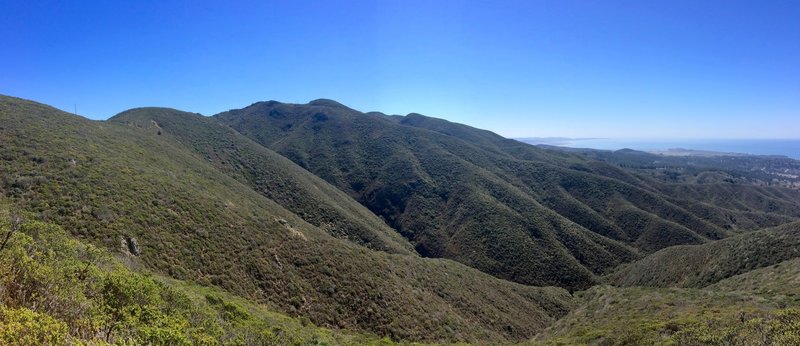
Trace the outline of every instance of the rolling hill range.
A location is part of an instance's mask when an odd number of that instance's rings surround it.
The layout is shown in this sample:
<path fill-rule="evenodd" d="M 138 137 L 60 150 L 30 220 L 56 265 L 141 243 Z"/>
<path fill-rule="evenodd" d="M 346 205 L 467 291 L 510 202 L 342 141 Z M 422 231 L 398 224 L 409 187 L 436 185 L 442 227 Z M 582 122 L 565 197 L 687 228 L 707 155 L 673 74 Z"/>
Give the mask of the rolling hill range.
<path fill-rule="evenodd" d="M 722 183 L 749 184 L 763 186 L 782 186 L 796 189 L 800 188 L 800 161 L 782 156 L 769 156 L 695 151 L 683 149 L 674 149 L 659 153 L 652 153 L 628 149 L 614 151 L 539 145 L 539 147 L 557 151 L 576 153 L 588 158 L 602 161 L 637 171 L 662 181 L 671 183 L 686 182 L 701 184 L 717 184 Z"/>
<path fill-rule="evenodd" d="M 736 160 L 734 169 L 709 165 L 694 171 L 683 168 L 675 180 L 654 168 L 629 166 L 631 157 L 542 149 L 475 128 L 417 114 L 402 116 L 358 112 L 329 99 L 302 104 L 263 102 L 209 117 L 167 108 L 134 108 L 104 121 L 93 121 L 32 101 L 0 95 L 0 343 L 32 344 L 4 331 L 37 329 L 31 337 L 70 342 L 189 345 L 388 344 L 400 342 L 503 344 L 715 345 L 736 344 L 800 345 L 800 291 L 797 284 L 800 254 L 800 191 L 739 178 L 748 163 Z M 640 159 L 639 153 L 616 153 Z"/>
<path fill-rule="evenodd" d="M 577 154 L 544 150 L 474 128 L 416 114 L 390 116 L 375 112 L 362 113 L 330 100 L 317 100 L 304 105 L 262 101 L 245 108 L 218 114 L 214 118 L 264 146 L 272 149 L 344 191 L 383 219 L 408 239 L 422 256 L 450 258 L 501 278 L 532 285 L 554 285 L 580 290 L 598 282 L 598 277 L 616 266 L 669 246 L 683 244 L 701 244 L 742 232 L 779 225 L 800 218 L 800 192 L 779 188 L 724 184 L 672 184 L 613 164 L 589 159 Z"/>
<path fill-rule="evenodd" d="M 404 248 L 402 239 L 386 234 L 387 226 L 374 226 L 375 218 L 352 219 L 365 211 L 356 203 L 337 204 L 345 197 L 290 162 L 264 152 L 258 164 L 278 164 L 285 185 L 310 182 L 319 187 L 319 193 L 302 196 L 315 203 L 313 207 L 332 212 L 331 219 L 320 219 L 322 213 L 300 202 L 293 203 L 290 189 L 282 191 L 291 195 L 269 198 L 250 186 L 247 179 L 231 177 L 246 171 L 223 171 L 205 157 L 198 146 L 183 144 L 181 136 L 124 123 L 90 121 L 38 103 L 0 96 L 0 166 L 2 173 L 0 189 L 16 209 L 32 213 L 39 219 L 58 224 L 78 238 L 126 254 L 124 258 L 132 267 L 142 266 L 176 278 L 219 287 L 294 316 L 305 316 L 318 325 L 372 332 L 399 340 L 517 340 L 529 337 L 568 311 L 571 297 L 561 288 L 537 288 L 504 281 L 452 261 L 420 258 Z M 372 250 L 358 244 L 363 241 L 399 254 Z M 365 235 L 352 242 L 329 235 Z M 290 210 L 310 215 L 308 222 Z M 314 224 L 331 223 L 322 229 Z M 305 191 L 316 190 L 312 184 Z M 347 232 L 333 232 L 340 227 Z"/>

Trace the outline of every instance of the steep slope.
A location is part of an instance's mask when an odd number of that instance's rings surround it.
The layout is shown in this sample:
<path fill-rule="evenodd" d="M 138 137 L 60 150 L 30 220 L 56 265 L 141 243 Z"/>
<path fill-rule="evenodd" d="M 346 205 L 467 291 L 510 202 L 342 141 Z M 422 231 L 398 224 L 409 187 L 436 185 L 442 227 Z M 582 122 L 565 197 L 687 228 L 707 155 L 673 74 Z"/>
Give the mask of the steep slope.
<path fill-rule="evenodd" d="M 174 140 L 190 149 L 222 171 L 268 198 L 272 199 L 312 224 L 325 230 L 332 235 L 366 245 L 371 248 L 395 253 L 408 254 L 413 252 L 411 244 L 367 209 L 339 190 L 278 154 L 255 143 L 227 127 L 200 115 L 163 108 L 138 108 L 113 116 L 108 122 L 127 124 L 141 129 L 147 133 L 155 133 Z"/>
<path fill-rule="evenodd" d="M 203 287 L 154 275 L 133 271 L 108 252 L 70 238 L 63 229 L 55 225 L 34 221 L 17 213 L 9 213 L 0 196 L 0 233 L 4 236 L 0 256 L 0 343 L 5 346 L 110 344 L 141 345 L 290 345 L 323 343 L 349 345 L 392 344 L 373 335 L 359 335 L 342 331 L 319 328 L 310 323 L 283 315 L 215 288 Z"/>
<path fill-rule="evenodd" d="M 305 316 L 318 325 L 369 331 L 403 340 L 465 340 L 493 342 L 528 338 L 566 312 L 571 296 L 559 288 L 536 288 L 503 281 L 452 261 L 423 259 L 412 255 L 386 254 L 335 237 L 309 223 L 276 202 L 226 174 L 185 145 L 163 134 L 122 124 L 91 121 L 37 103 L 9 97 L 0 97 L 0 190 L 17 208 L 35 213 L 37 217 L 60 225 L 81 239 L 126 253 L 131 265 L 142 265 L 178 279 L 185 279 L 206 285 L 213 284 L 295 316 Z"/>
<path fill-rule="evenodd" d="M 800 256 L 800 221 L 775 228 L 752 232 L 701 245 L 672 247 L 661 250 L 633 263 L 624 266 L 608 277 L 610 283 L 622 286 L 681 287 L 704 287 L 735 275 L 741 274 L 751 270 L 768 266 Z"/>
<path fill-rule="evenodd" d="M 800 193 L 776 190 L 745 190 L 750 197 L 739 203 L 730 203 L 742 190 L 716 186 L 703 188 L 725 199 L 702 199 L 703 190 L 696 186 L 675 187 L 606 163 L 590 160 L 576 154 L 547 151 L 482 130 L 416 114 L 405 116 L 389 116 L 379 113 L 361 113 L 329 100 L 317 100 L 305 105 L 259 102 L 243 109 L 218 114 L 214 118 L 261 144 L 276 151 L 346 192 L 385 220 L 413 243 L 417 251 L 424 256 L 451 258 L 499 277 L 527 284 L 583 288 L 597 282 L 597 276 L 620 264 L 665 247 L 680 244 L 697 244 L 726 237 L 740 230 L 752 230 L 792 221 L 800 217 Z"/>

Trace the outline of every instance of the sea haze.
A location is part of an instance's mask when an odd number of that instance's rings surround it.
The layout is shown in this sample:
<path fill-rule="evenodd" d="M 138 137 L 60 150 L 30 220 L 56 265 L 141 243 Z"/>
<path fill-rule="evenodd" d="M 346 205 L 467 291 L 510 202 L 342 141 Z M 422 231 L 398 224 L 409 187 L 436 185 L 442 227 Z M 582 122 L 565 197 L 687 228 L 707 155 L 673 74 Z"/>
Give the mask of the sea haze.
<path fill-rule="evenodd" d="M 543 144 L 579 148 L 587 148 L 607 150 L 617 150 L 627 148 L 637 150 L 654 152 L 677 148 L 728 153 L 738 153 L 758 155 L 781 155 L 800 160 L 800 139 L 621 139 L 599 138 L 522 138 L 519 140 L 532 144 Z"/>

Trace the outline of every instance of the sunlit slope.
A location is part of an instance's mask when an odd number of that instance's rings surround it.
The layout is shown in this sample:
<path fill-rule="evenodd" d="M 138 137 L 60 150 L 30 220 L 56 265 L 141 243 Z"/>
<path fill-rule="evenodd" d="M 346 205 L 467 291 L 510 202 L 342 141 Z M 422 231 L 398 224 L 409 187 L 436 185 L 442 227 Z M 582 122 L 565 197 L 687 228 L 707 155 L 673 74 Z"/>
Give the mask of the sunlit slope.
<path fill-rule="evenodd" d="M 797 224 L 752 233 L 699 246 L 676 247 L 682 253 L 691 252 L 699 257 L 687 263 L 685 254 L 676 257 L 658 256 L 662 264 L 651 268 L 654 274 L 665 270 L 664 276 L 675 274 L 683 270 L 689 272 L 671 285 L 700 286 L 704 288 L 654 287 L 625 287 L 597 286 L 576 294 L 576 306 L 571 312 L 531 340 L 531 344 L 563 345 L 569 344 L 656 345 L 800 345 L 800 278 L 800 256 L 789 248 L 796 245 Z M 783 261 L 778 259 L 790 256 L 796 257 Z M 653 263 L 649 257 L 641 262 Z M 665 253 L 666 249 L 653 255 Z"/>
<path fill-rule="evenodd" d="M 578 304 L 570 313 L 528 343 L 532 345 L 781 345 L 800 345 L 800 333 L 797 328 L 800 323 L 800 308 L 796 305 L 785 305 L 771 295 L 756 295 L 733 291 L 677 288 L 643 288 L 639 287 L 619 288 L 607 286 L 597 286 L 576 295 Z M 794 294 L 800 294 L 795 288 Z"/>
<path fill-rule="evenodd" d="M 764 296 L 781 306 L 800 306 L 800 256 L 796 258 L 778 263 L 773 265 L 756 269 L 734 276 L 724 279 L 714 284 L 705 287 L 705 290 L 733 292 Z"/>
<path fill-rule="evenodd" d="M 175 138 L 116 123 L 90 121 L 37 103 L 3 96 L 0 100 L 0 166 L 2 170 L 2 192 L 17 207 L 34 213 L 39 218 L 61 225 L 77 237 L 116 251 L 139 253 L 130 260 L 178 279 L 216 285 L 295 316 L 305 316 L 318 325 L 369 331 L 397 339 L 414 340 L 476 340 L 491 341 L 528 338 L 566 312 L 570 298 L 566 291 L 555 288 L 537 288 L 506 282 L 449 260 L 426 260 L 413 255 L 389 254 L 333 237 L 279 204 L 279 198 L 271 199 L 230 176 Z"/>
<path fill-rule="evenodd" d="M 318 328 L 303 318 L 293 318 L 215 288 L 201 286 L 140 271 L 134 271 L 121 263 L 127 256 L 116 256 L 104 250 L 74 239 L 58 226 L 33 220 L 30 216 L 13 209 L 9 211 L 0 196 L 0 233 L 4 236 L 0 256 L 0 344 L 11 346 L 107 344 L 154 345 L 299 345 L 322 343 L 334 345 L 378 344 L 387 345 L 391 343 L 374 335 L 360 335 L 347 331 Z"/>
<path fill-rule="evenodd" d="M 272 199 L 309 222 L 335 236 L 366 245 L 371 248 L 396 253 L 408 254 L 414 251 L 408 241 L 367 209 L 330 184 L 299 167 L 291 161 L 206 117 L 195 114 L 164 108 L 136 108 L 112 117 L 109 121 L 129 125 L 141 131 L 143 135 L 156 135 L 178 142 L 221 171 L 250 187 L 268 198 Z"/>
<path fill-rule="evenodd" d="M 624 286 L 679 287 L 704 287 L 718 282 L 724 279 L 756 269 L 780 263 L 800 256 L 800 223 L 796 222 L 769 229 L 751 232 L 706 244 L 690 246 L 677 246 L 663 249 L 640 260 L 622 267 L 608 278 L 612 284 Z"/>

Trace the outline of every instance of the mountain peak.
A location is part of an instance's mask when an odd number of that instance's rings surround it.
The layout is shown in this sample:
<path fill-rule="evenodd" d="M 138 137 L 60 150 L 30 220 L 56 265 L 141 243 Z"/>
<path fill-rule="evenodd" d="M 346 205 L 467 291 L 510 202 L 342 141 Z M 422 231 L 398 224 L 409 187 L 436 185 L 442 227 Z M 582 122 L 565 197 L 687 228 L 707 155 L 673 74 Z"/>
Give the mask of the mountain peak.
<path fill-rule="evenodd" d="M 309 102 L 308 105 L 320 106 L 338 108 L 350 108 L 336 101 L 328 99 L 320 98 L 322 99 L 316 99 Z"/>

